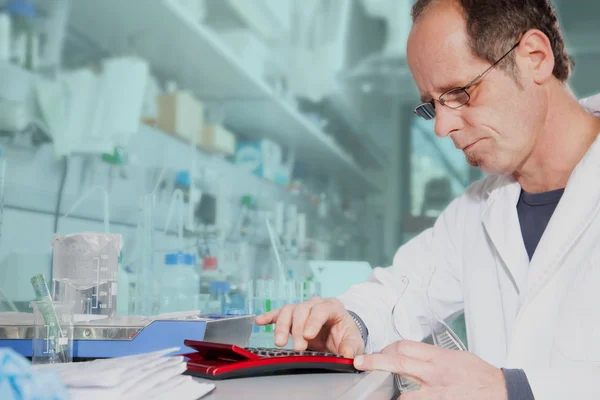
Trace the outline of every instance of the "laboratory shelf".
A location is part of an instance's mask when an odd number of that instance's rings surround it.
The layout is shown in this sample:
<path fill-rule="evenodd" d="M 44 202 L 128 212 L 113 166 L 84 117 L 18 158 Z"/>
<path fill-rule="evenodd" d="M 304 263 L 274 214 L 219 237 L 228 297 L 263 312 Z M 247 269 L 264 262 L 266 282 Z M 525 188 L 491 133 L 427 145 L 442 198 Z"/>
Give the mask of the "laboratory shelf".
<path fill-rule="evenodd" d="M 131 51 L 148 60 L 156 72 L 178 82 L 180 87 L 191 89 L 202 101 L 222 103 L 225 107 L 225 124 L 235 132 L 250 138 L 268 138 L 285 147 L 295 147 L 297 160 L 303 162 L 310 171 L 325 176 L 336 176 L 347 190 L 354 192 L 377 192 L 382 191 L 368 177 L 350 155 L 292 105 L 281 98 L 261 79 L 247 71 L 216 33 L 192 19 L 174 2 L 167 0 L 137 1 L 108 0 L 77 0 L 72 3 L 71 26 L 110 53 L 119 54 L 125 51 Z"/>
<path fill-rule="evenodd" d="M 136 166 L 124 166 L 125 177 L 118 177 L 111 170 L 111 165 L 101 163 L 87 171 L 86 157 L 76 156 L 71 157 L 59 214 L 63 216 L 81 196 L 93 187 L 107 187 L 110 203 L 110 217 L 111 223 L 133 227 L 138 223 L 141 193 L 138 181 L 143 170 L 148 170 L 149 186 L 154 186 L 162 168 L 169 177 L 178 171 L 189 169 L 192 154 L 191 145 L 153 127 L 142 125 L 130 142 L 130 152 L 136 156 Z M 15 146 L 3 139 L 0 143 L 9 166 L 9 172 L 6 178 L 5 204 L 8 208 L 50 215 L 55 215 L 62 167 L 56 160 L 51 143 L 45 144 L 37 149 Z M 285 188 L 255 175 L 223 158 L 195 149 L 196 165 L 200 173 L 199 180 L 214 195 L 218 189 L 217 182 L 221 182 L 231 200 L 250 194 L 256 196 L 262 207 L 270 207 L 274 201 L 297 205 L 299 212 L 306 213 L 314 223 L 327 225 L 333 222 L 340 224 L 345 222 L 340 211 L 332 212 L 329 218 L 317 218 L 317 207 L 302 195 L 294 195 Z M 68 219 L 86 219 L 94 221 L 103 221 L 103 196 L 97 190 L 86 199 Z M 157 194 L 153 218 L 156 229 L 163 230 L 166 219 L 170 194 L 161 189 Z M 94 178 L 82 186 L 83 175 Z"/>

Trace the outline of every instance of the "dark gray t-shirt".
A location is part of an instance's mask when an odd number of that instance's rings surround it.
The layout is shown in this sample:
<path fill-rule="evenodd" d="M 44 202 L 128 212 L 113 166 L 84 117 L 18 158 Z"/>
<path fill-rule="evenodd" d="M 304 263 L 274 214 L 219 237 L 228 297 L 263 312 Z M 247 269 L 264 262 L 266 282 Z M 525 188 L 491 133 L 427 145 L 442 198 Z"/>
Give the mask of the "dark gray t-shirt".
<path fill-rule="evenodd" d="M 517 210 L 523 239 L 530 261 L 539 243 L 539 242 L 564 192 L 564 188 L 553 191 L 533 194 L 522 191 L 517 206 Z"/>

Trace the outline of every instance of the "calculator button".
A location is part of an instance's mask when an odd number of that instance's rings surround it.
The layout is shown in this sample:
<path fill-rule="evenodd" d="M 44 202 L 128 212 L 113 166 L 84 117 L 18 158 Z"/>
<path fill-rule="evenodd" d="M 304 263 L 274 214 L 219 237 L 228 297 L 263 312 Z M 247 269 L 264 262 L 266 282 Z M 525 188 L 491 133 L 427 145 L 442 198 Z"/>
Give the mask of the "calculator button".
<path fill-rule="evenodd" d="M 278 348 L 262 348 L 264 347 L 257 348 L 247 347 L 246 350 L 263 357 L 278 357 L 301 356 L 319 356 L 323 357 L 344 358 L 344 356 L 336 354 L 326 352 L 308 351 L 299 351 L 289 350 Z"/>

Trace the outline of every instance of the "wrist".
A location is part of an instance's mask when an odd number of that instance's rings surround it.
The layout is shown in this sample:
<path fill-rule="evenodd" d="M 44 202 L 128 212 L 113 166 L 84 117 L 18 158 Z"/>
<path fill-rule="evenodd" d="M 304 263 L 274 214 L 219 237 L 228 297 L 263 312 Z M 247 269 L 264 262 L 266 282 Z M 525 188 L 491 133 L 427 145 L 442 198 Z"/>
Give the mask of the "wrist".
<path fill-rule="evenodd" d="M 352 322 L 352 323 L 358 330 L 363 342 L 363 346 L 366 347 L 367 340 L 368 336 L 368 330 L 363 320 L 355 313 L 353 311 L 347 310 L 347 311 L 351 318 Z"/>
<path fill-rule="evenodd" d="M 499 368 L 496 368 L 496 377 L 497 387 L 496 391 L 499 395 L 494 397 L 498 399 L 499 400 L 509 400 L 507 384 L 505 375 L 503 369 Z"/>

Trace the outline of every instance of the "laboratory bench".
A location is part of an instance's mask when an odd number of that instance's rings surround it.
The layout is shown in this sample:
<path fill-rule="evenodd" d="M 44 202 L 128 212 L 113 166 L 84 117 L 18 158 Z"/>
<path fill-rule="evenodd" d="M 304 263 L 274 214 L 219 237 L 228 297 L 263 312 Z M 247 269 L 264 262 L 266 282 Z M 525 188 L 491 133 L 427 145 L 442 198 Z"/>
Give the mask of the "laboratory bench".
<path fill-rule="evenodd" d="M 387 372 L 379 371 L 358 374 L 344 373 L 309 374 L 285 375 L 234 379 L 214 381 L 198 378 L 193 379 L 203 383 L 214 383 L 216 386 L 215 390 L 202 399 L 210 400 L 248 399 L 325 400 L 336 399 L 351 400 L 370 399 L 377 400 L 389 400 L 396 397 L 393 375 Z"/>

